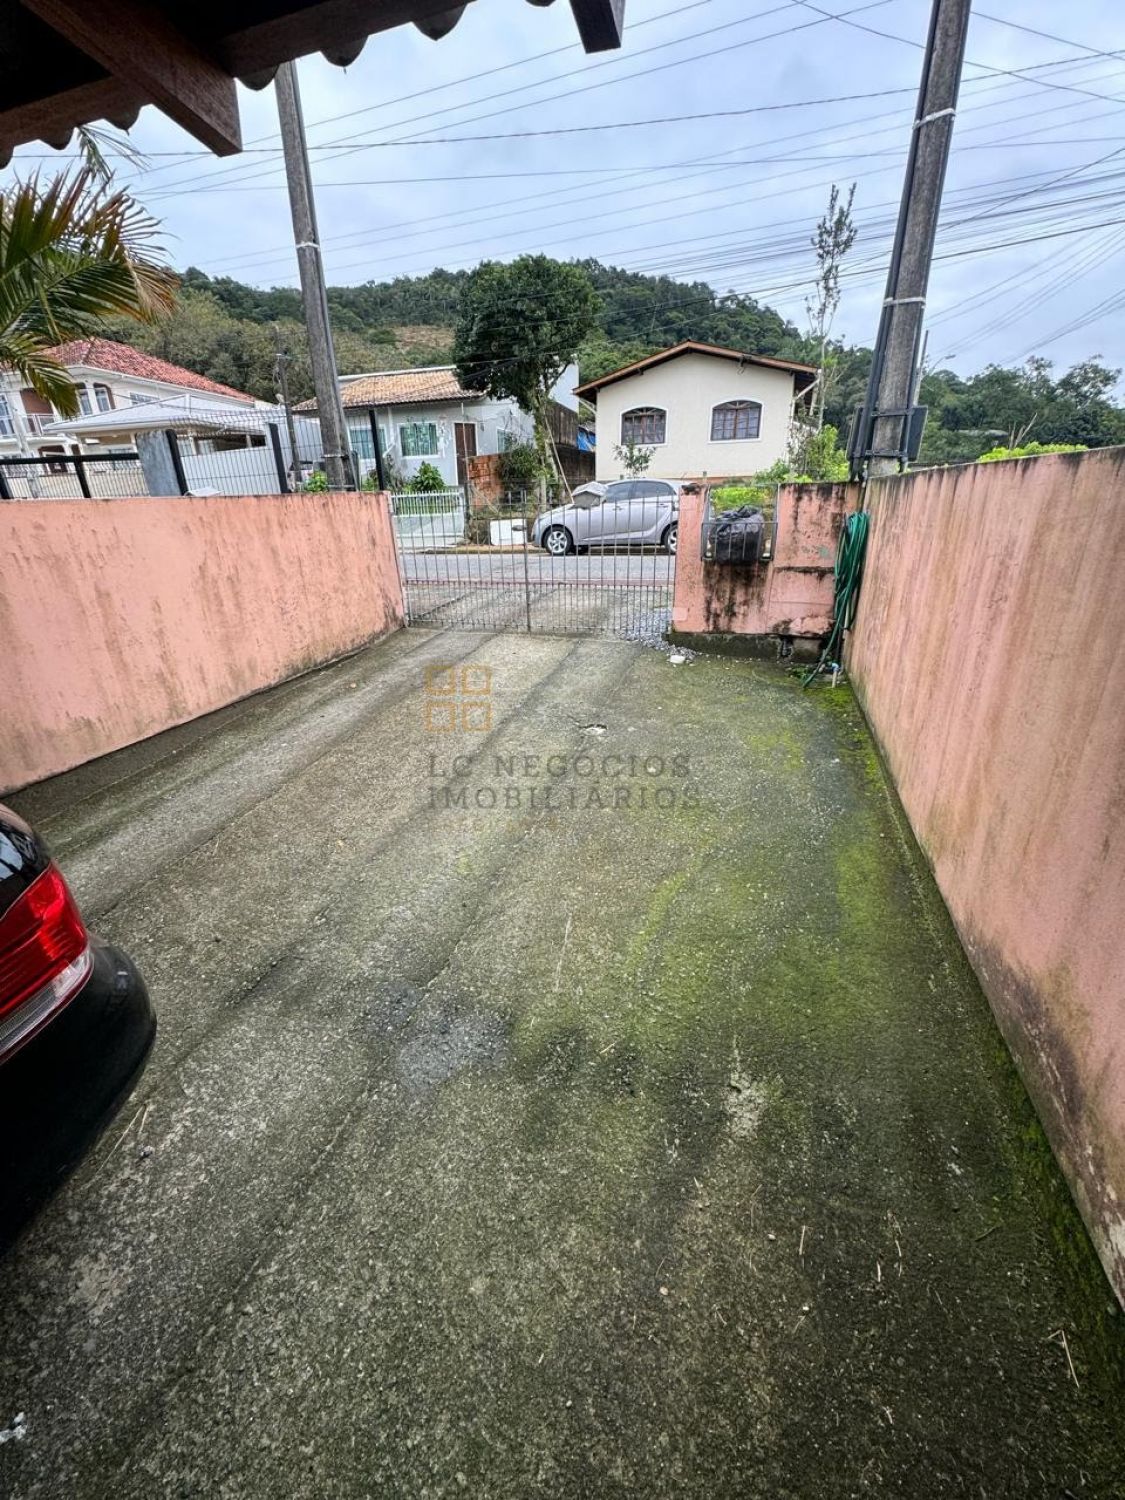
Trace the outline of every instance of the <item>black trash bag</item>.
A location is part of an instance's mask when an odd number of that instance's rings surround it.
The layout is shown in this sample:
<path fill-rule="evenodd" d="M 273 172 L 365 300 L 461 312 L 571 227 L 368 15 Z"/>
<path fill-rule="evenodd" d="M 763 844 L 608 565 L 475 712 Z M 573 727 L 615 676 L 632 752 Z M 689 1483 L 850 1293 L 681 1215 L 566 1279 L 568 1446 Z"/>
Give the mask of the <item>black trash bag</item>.
<path fill-rule="evenodd" d="M 758 562 L 762 554 L 765 536 L 765 518 L 759 508 L 749 505 L 723 512 L 713 517 L 705 526 L 704 549 L 705 560 L 724 565 L 751 565 Z"/>

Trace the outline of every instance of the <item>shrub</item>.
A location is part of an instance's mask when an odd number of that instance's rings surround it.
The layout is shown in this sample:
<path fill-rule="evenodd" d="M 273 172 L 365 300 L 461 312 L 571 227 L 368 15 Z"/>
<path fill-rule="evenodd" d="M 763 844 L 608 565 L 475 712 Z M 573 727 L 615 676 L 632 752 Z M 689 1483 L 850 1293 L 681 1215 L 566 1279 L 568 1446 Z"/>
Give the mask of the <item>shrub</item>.
<path fill-rule="evenodd" d="M 613 450 L 615 458 L 622 467 L 623 477 L 636 478 L 641 476 L 648 470 L 656 448 L 639 446 L 631 438 L 625 445 L 615 445 Z"/>
<path fill-rule="evenodd" d="M 507 489 L 515 490 L 532 488 L 538 484 L 541 472 L 540 457 L 535 447 L 529 444 L 520 444 L 504 452 L 499 455 L 498 474 L 501 484 Z"/>
<path fill-rule="evenodd" d="M 713 510 L 721 511 L 748 505 L 760 506 L 774 494 L 773 486 L 757 485 L 747 483 L 722 486 L 711 491 L 710 497 Z"/>
<path fill-rule="evenodd" d="M 795 482 L 831 481 L 840 482 L 849 479 L 850 464 L 846 454 L 838 445 L 838 432 L 834 426 L 827 424 L 818 433 L 800 424 L 796 427 L 790 449 L 789 471 L 784 477 Z"/>
<path fill-rule="evenodd" d="M 472 509 L 466 521 L 465 534 L 467 542 L 479 545 L 487 545 L 490 541 L 490 526 L 491 522 L 501 519 L 501 512 L 494 506 L 485 506 Z"/>
<path fill-rule="evenodd" d="M 981 455 L 978 461 L 984 463 L 1054 453 L 1067 453 L 1088 451 L 1086 445 L 1078 444 L 1044 444 L 1032 442 L 1019 447 L 997 447 L 989 450 Z"/>
<path fill-rule="evenodd" d="M 423 462 L 407 486 L 410 491 L 418 493 L 426 493 L 444 490 L 448 487 L 444 478 L 435 466 L 427 462 Z"/>
<path fill-rule="evenodd" d="M 327 475 L 324 471 L 316 470 L 307 478 L 302 488 L 307 493 L 324 493 L 328 491 L 329 487 Z"/>

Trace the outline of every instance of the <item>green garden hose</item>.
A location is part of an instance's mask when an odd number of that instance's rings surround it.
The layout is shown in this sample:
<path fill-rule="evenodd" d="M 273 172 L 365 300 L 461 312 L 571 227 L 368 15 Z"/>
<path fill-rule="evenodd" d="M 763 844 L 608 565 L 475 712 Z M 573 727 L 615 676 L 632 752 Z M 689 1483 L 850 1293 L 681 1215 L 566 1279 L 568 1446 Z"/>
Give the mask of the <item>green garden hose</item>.
<path fill-rule="evenodd" d="M 802 679 L 802 685 L 807 686 L 824 670 L 838 661 L 842 651 L 844 632 L 853 626 L 864 565 L 869 525 L 869 514 L 860 510 L 847 517 L 839 538 L 834 569 L 834 603 L 832 628 L 819 660 Z"/>

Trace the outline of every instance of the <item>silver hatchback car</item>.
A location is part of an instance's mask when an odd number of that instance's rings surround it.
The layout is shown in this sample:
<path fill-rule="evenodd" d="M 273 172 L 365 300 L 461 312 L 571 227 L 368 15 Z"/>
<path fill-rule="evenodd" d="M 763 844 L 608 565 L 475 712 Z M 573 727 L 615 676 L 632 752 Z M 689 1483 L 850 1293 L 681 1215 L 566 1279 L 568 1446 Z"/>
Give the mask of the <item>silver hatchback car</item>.
<path fill-rule="evenodd" d="M 603 495 L 587 494 L 577 495 L 569 505 L 552 507 L 535 519 L 529 540 L 557 557 L 593 546 L 656 545 L 673 555 L 677 548 L 679 487 L 670 481 L 635 479 L 615 482 L 607 486 Z"/>

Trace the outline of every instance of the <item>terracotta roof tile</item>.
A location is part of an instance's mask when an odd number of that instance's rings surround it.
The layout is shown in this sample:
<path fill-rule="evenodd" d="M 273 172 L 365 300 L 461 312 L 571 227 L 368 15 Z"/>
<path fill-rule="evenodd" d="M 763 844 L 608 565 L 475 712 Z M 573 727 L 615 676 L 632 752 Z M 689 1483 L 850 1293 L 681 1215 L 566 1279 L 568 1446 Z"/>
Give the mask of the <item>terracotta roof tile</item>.
<path fill-rule="evenodd" d="M 458 381 L 451 366 L 375 373 L 347 381 L 342 387 L 342 400 L 345 408 L 425 404 L 435 402 L 478 398 L 481 393 L 465 390 Z M 315 399 L 300 403 L 295 410 L 316 410 L 316 403 Z"/>
<path fill-rule="evenodd" d="M 84 366 L 111 373 L 156 381 L 252 402 L 254 397 L 122 343 L 97 337 L 70 341 L 43 351 L 66 366 Z"/>

